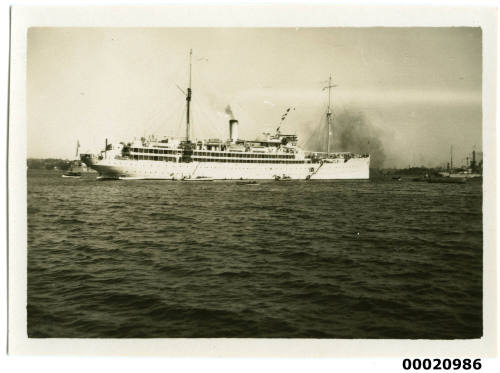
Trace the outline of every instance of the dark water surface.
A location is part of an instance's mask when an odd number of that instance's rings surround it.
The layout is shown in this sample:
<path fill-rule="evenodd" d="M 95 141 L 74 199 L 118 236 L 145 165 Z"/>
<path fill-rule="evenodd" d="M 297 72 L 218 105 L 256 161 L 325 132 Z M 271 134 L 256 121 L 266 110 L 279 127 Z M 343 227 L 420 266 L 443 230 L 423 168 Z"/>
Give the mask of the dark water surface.
<path fill-rule="evenodd" d="M 64 179 L 54 172 L 37 172 L 28 175 L 28 333 L 31 337 L 230 337 L 355 338 L 429 338 L 433 339 L 476 338 L 482 336 L 482 205 L 481 183 L 453 184 L 434 184 L 411 182 L 267 182 L 256 185 L 239 185 L 229 182 L 190 183 L 161 181 L 126 181 L 98 182 L 91 176 L 80 179 Z"/>

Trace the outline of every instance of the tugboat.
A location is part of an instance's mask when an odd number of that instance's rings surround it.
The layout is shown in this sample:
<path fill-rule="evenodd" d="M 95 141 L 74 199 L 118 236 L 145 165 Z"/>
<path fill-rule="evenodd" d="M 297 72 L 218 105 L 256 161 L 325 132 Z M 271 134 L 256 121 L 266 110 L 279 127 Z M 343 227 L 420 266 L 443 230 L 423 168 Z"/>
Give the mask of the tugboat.
<path fill-rule="evenodd" d="M 80 145 L 78 140 L 77 139 L 76 156 L 76 160 L 71 161 L 71 163 L 70 168 L 61 176 L 64 178 L 80 178 L 81 176 L 82 167 L 82 163 L 78 158 L 78 153 Z"/>
<path fill-rule="evenodd" d="M 81 172 L 76 172 L 72 170 L 74 169 L 73 166 L 70 170 L 63 173 L 62 177 L 65 178 L 81 178 Z"/>

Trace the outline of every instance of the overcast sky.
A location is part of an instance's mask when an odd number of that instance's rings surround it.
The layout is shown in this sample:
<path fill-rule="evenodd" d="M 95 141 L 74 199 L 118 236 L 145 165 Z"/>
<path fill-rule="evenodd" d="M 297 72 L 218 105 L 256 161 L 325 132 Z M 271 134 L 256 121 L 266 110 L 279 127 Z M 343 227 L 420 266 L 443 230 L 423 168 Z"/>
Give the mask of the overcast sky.
<path fill-rule="evenodd" d="M 178 86 L 184 90 L 187 86 L 189 49 L 193 48 L 193 137 L 228 137 L 227 115 L 223 111 L 229 103 L 240 124 L 240 137 L 252 139 L 265 131 L 274 130 L 287 107 L 295 107 L 280 129 L 284 132 L 297 133 L 303 145 L 322 119 L 329 98 L 323 89 L 330 73 L 338 86 L 333 93 L 334 112 L 349 111 L 362 113 L 378 135 L 386 153 L 386 166 L 433 165 L 443 164 L 448 160 L 450 145 L 454 147 L 455 159 L 460 161 L 474 148 L 481 151 L 481 87 L 482 63 L 481 30 L 477 28 L 312 28 L 306 29 L 140 28 L 30 28 L 28 36 L 27 87 L 28 123 L 28 157 L 40 158 L 53 157 L 70 158 L 74 156 L 76 141 L 81 142 L 80 152 L 95 152 L 104 146 L 105 137 L 112 142 L 127 141 L 149 134 L 184 136 L 185 98 Z"/>

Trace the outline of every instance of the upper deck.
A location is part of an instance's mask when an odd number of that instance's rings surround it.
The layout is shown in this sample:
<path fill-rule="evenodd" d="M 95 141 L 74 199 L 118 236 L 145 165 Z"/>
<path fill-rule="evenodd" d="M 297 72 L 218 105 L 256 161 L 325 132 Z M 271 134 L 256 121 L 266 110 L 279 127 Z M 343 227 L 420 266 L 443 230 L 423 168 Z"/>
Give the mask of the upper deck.
<path fill-rule="evenodd" d="M 347 152 L 336 152 L 328 153 L 303 151 L 297 144 L 297 135 L 283 135 L 278 133 L 272 136 L 268 135 L 266 139 L 226 141 L 218 139 L 211 139 L 192 142 L 176 138 L 166 138 L 159 141 L 153 137 L 148 139 L 143 138 L 127 143 L 121 143 L 115 146 L 109 144 L 105 150 L 100 153 L 98 159 L 109 158 L 128 160 L 138 160 L 184 162 L 264 163 L 283 163 L 287 164 L 300 163 L 316 163 L 342 160 L 347 161 L 352 158 L 363 158 L 369 156 Z"/>

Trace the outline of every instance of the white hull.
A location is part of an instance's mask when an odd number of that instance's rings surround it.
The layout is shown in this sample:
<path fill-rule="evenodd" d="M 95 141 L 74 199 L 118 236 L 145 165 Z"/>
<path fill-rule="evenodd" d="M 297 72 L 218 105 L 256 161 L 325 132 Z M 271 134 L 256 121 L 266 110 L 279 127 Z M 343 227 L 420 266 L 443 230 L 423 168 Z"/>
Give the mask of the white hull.
<path fill-rule="evenodd" d="M 286 175 L 292 179 L 301 180 L 309 179 L 314 180 L 330 180 L 369 179 L 369 157 L 353 158 L 346 161 L 342 159 L 334 159 L 319 163 L 281 164 L 247 163 L 195 162 L 190 163 L 142 160 L 107 159 L 93 160 L 87 165 L 99 172 L 100 178 L 123 179 L 157 179 L 180 180 L 184 178 L 211 178 L 215 180 L 239 180 L 243 179 L 256 180 L 271 180 L 278 176 Z"/>

